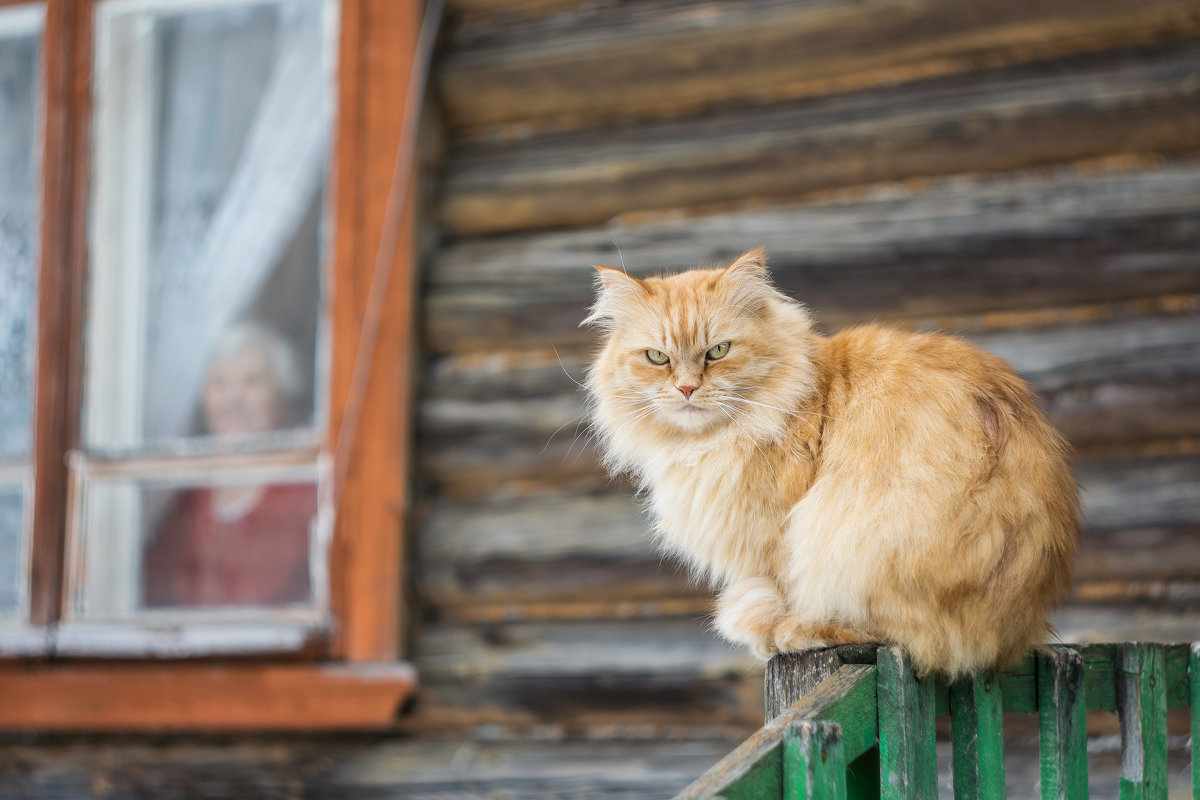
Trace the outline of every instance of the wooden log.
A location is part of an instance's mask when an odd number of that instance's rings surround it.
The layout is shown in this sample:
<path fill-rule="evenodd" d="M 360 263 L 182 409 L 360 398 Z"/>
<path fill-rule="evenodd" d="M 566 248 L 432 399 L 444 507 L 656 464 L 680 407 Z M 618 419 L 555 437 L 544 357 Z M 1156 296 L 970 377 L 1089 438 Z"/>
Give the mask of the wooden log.
<path fill-rule="evenodd" d="M 706 589 L 690 582 L 678 563 L 656 553 L 642 513 L 633 499 L 622 495 L 565 495 L 519 498 L 487 505 L 437 505 L 419 532 L 416 581 L 423 600 L 444 610 L 462 606 L 604 600 L 640 600 L 700 596 Z M 1182 455 L 1152 458 L 1090 461 L 1078 464 L 1075 471 L 1085 490 L 1084 579 L 1120 582 L 1138 578 L 1195 580 L 1199 577 L 1194 534 L 1200 527 L 1200 456 Z M 1155 565 L 1165 552 L 1183 552 L 1180 562 L 1167 566 Z M 1142 555 L 1123 559 L 1121 554 L 1140 551 Z"/>
<path fill-rule="evenodd" d="M 1167 686 L 1163 648 L 1157 645 L 1132 643 L 1118 647 L 1118 669 L 1116 687 L 1121 727 L 1121 750 L 1120 797 L 1124 800 L 1148 800 L 1167 796 Z"/>
<path fill-rule="evenodd" d="M 683 209 L 762 198 L 791 198 L 836 188 L 960 173 L 988 173 L 1130 153 L 1183 154 L 1200 147 L 1200 45 L 1185 42 L 1144 52 L 1110 53 L 875 89 L 848 95 L 740 110 L 736 113 L 559 134 L 511 143 L 462 145 L 447 162 L 439 220 L 454 234 L 467 235 L 600 224 L 625 212 Z"/>
<path fill-rule="evenodd" d="M 856 200 L 781 206 L 711 216 L 461 242 L 440 251 L 429 271 L 424 307 L 426 345 L 432 353 L 471 353 L 482 362 L 507 350 L 578 351 L 594 345 L 593 332 L 578 327 L 592 300 L 593 264 L 626 264 L 633 275 L 686 266 L 726 263 L 747 249 L 765 246 L 774 280 L 784 291 L 806 302 L 828 330 L 868 319 L 908 319 L 999 310 L 1101 302 L 1200 291 L 1193 246 L 1200 233 L 1200 163 L 1192 161 L 1162 169 L 1077 174 L 1073 172 L 935 181 L 922 191 L 889 185 Z"/>
<path fill-rule="evenodd" d="M 1083 661 L 1079 652 L 1067 648 L 1055 647 L 1038 655 L 1038 709 L 1040 724 L 1040 741 L 1042 797 L 1046 800 L 1086 800 L 1088 795 L 1087 772 L 1086 702 Z"/>
<path fill-rule="evenodd" d="M 563 362 L 571 374 L 565 372 L 554 354 L 546 359 L 530 353 L 527 368 L 514 376 L 512 387 L 489 366 L 471 366 L 472 359 L 442 359 L 421 403 L 419 461 L 430 488 L 442 497 L 472 504 L 496 497 L 532 496 L 539 493 L 605 491 L 611 482 L 599 466 L 587 422 L 582 392 L 574 382 L 584 372 L 583 359 L 569 354 Z M 1052 423 L 1065 433 L 1080 456 L 1111 446 L 1200 435 L 1200 419 L 1190 398 L 1200 399 L 1200 350 L 1194 332 L 1200 324 L 1197 314 L 1175 314 L 1022 330 L 986 332 L 969 336 L 977 344 L 1008 359 L 1033 384 Z"/>
<path fill-rule="evenodd" d="M 956 800 L 1002 800 L 1006 797 L 1003 734 L 1003 703 L 999 674 L 989 673 L 960 679 L 950 686 L 950 706 L 953 752 L 952 770 Z"/>
<path fill-rule="evenodd" d="M 488 0 L 460 0 L 449 7 L 460 16 L 492 16 L 487 22 L 460 25 L 451 35 L 438 83 L 452 122 L 464 127 L 549 117 L 588 121 L 658 115 L 712 105 L 811 95 L 932 74 L 963 71 L 983 64 L 1027 60 L 1056 54 L 1103 49 L 1194 33 L 1199 25 L 1194 6 L 1180 0 L 1135 3 L 1128 0 L 1067 0 L 1052 6 L 984 0 L 967 7 L 944 0 L 856 3 L 843 0 L 815 5 L 786 2 L 708 2 L 701 8 L 668 0 L 615 4 L 568 3 L 563 0 L 526 0 L 503 4 Z M 536 17 L 533 12 L 570 12 Z"/>

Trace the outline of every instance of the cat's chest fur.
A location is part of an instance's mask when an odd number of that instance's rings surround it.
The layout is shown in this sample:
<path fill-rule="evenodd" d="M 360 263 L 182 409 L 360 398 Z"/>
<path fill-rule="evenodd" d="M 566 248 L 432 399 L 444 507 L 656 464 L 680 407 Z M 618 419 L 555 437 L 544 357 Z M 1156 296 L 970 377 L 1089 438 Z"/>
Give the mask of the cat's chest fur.
<path fill-rule="evenodd" d="M 694 569 L 719 584 L 774 572 L 787 508 L 769 463 L 729 447 L 658 460 L 647 469 L 656 532 L 665 547 L 685 558 Z"/>

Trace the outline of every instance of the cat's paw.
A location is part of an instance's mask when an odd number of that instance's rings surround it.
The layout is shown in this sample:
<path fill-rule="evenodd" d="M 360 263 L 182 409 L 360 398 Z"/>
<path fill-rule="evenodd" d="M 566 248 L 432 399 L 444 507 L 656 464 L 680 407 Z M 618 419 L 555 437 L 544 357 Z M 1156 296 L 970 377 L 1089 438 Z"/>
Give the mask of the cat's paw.
<path fill-rule="evenodd" d="M 785 617 L 779 623 L 774 632 L 775 645 L 779 653 L 799 653 L 828 647 L 830 643 L 820 637 L 816 628 L 809 622 L 793 617 Z"/>
<path fill-rule="evenodd" d="M 784 611 L 784 602 L 773 582 L 765 577 L 738 581 L 723 590 L 718 598 L 714 626 L 722 637 L 732 642 L 746 646 L 760 659 L 767 660 L 779 652 L 774 635 Z"/>

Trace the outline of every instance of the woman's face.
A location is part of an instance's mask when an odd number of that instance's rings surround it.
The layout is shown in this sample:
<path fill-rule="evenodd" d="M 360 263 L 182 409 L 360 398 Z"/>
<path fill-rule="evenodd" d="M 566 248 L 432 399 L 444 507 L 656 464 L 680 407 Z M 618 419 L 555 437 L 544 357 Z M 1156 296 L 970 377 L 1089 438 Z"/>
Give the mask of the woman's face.
<path fill-rule="evenodd" d="M 281 426 L 282 398 L 274 377 L 268 357 L 261 347 L 254 346 L 214 363 L 210 369 L 205 383 L 203 403 L 205 422 L 210 432 L 219 435 L 234 435 L 255 433 L 273 430 Z"/>

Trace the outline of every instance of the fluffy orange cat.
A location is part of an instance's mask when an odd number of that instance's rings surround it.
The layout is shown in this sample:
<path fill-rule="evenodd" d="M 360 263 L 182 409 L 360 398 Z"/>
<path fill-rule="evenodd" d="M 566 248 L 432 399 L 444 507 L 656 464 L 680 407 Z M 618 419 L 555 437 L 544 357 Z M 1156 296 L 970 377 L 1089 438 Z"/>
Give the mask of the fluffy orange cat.
<path fill-rule="evenodd" d="M 601 326 L 607 338 L 588 375 L 594 420 L 610 471 L 631 473 L 650 500 L 657 537 L 719 588 L 714 626 L 726 639 L 749 646 L 758 656 L 860 642 L 897 644 L 908 652 L 919 670 L 955 676 L 1011 661 L 1048 635 L 1047 613 L 1067 589 L 1078 539 L 1077 490 L 1065 460 L 1066 444 L 1038 410 L 1030 389 L 1003 361 L 956 338 L 863 326 L 827 338 L 814 332 L 807 310 L 771 286 L 761 251 L 752 251 L 726 268 L 638 280 L 617 269 L 599 267 L 597 300 L 587 321 Z"/>

